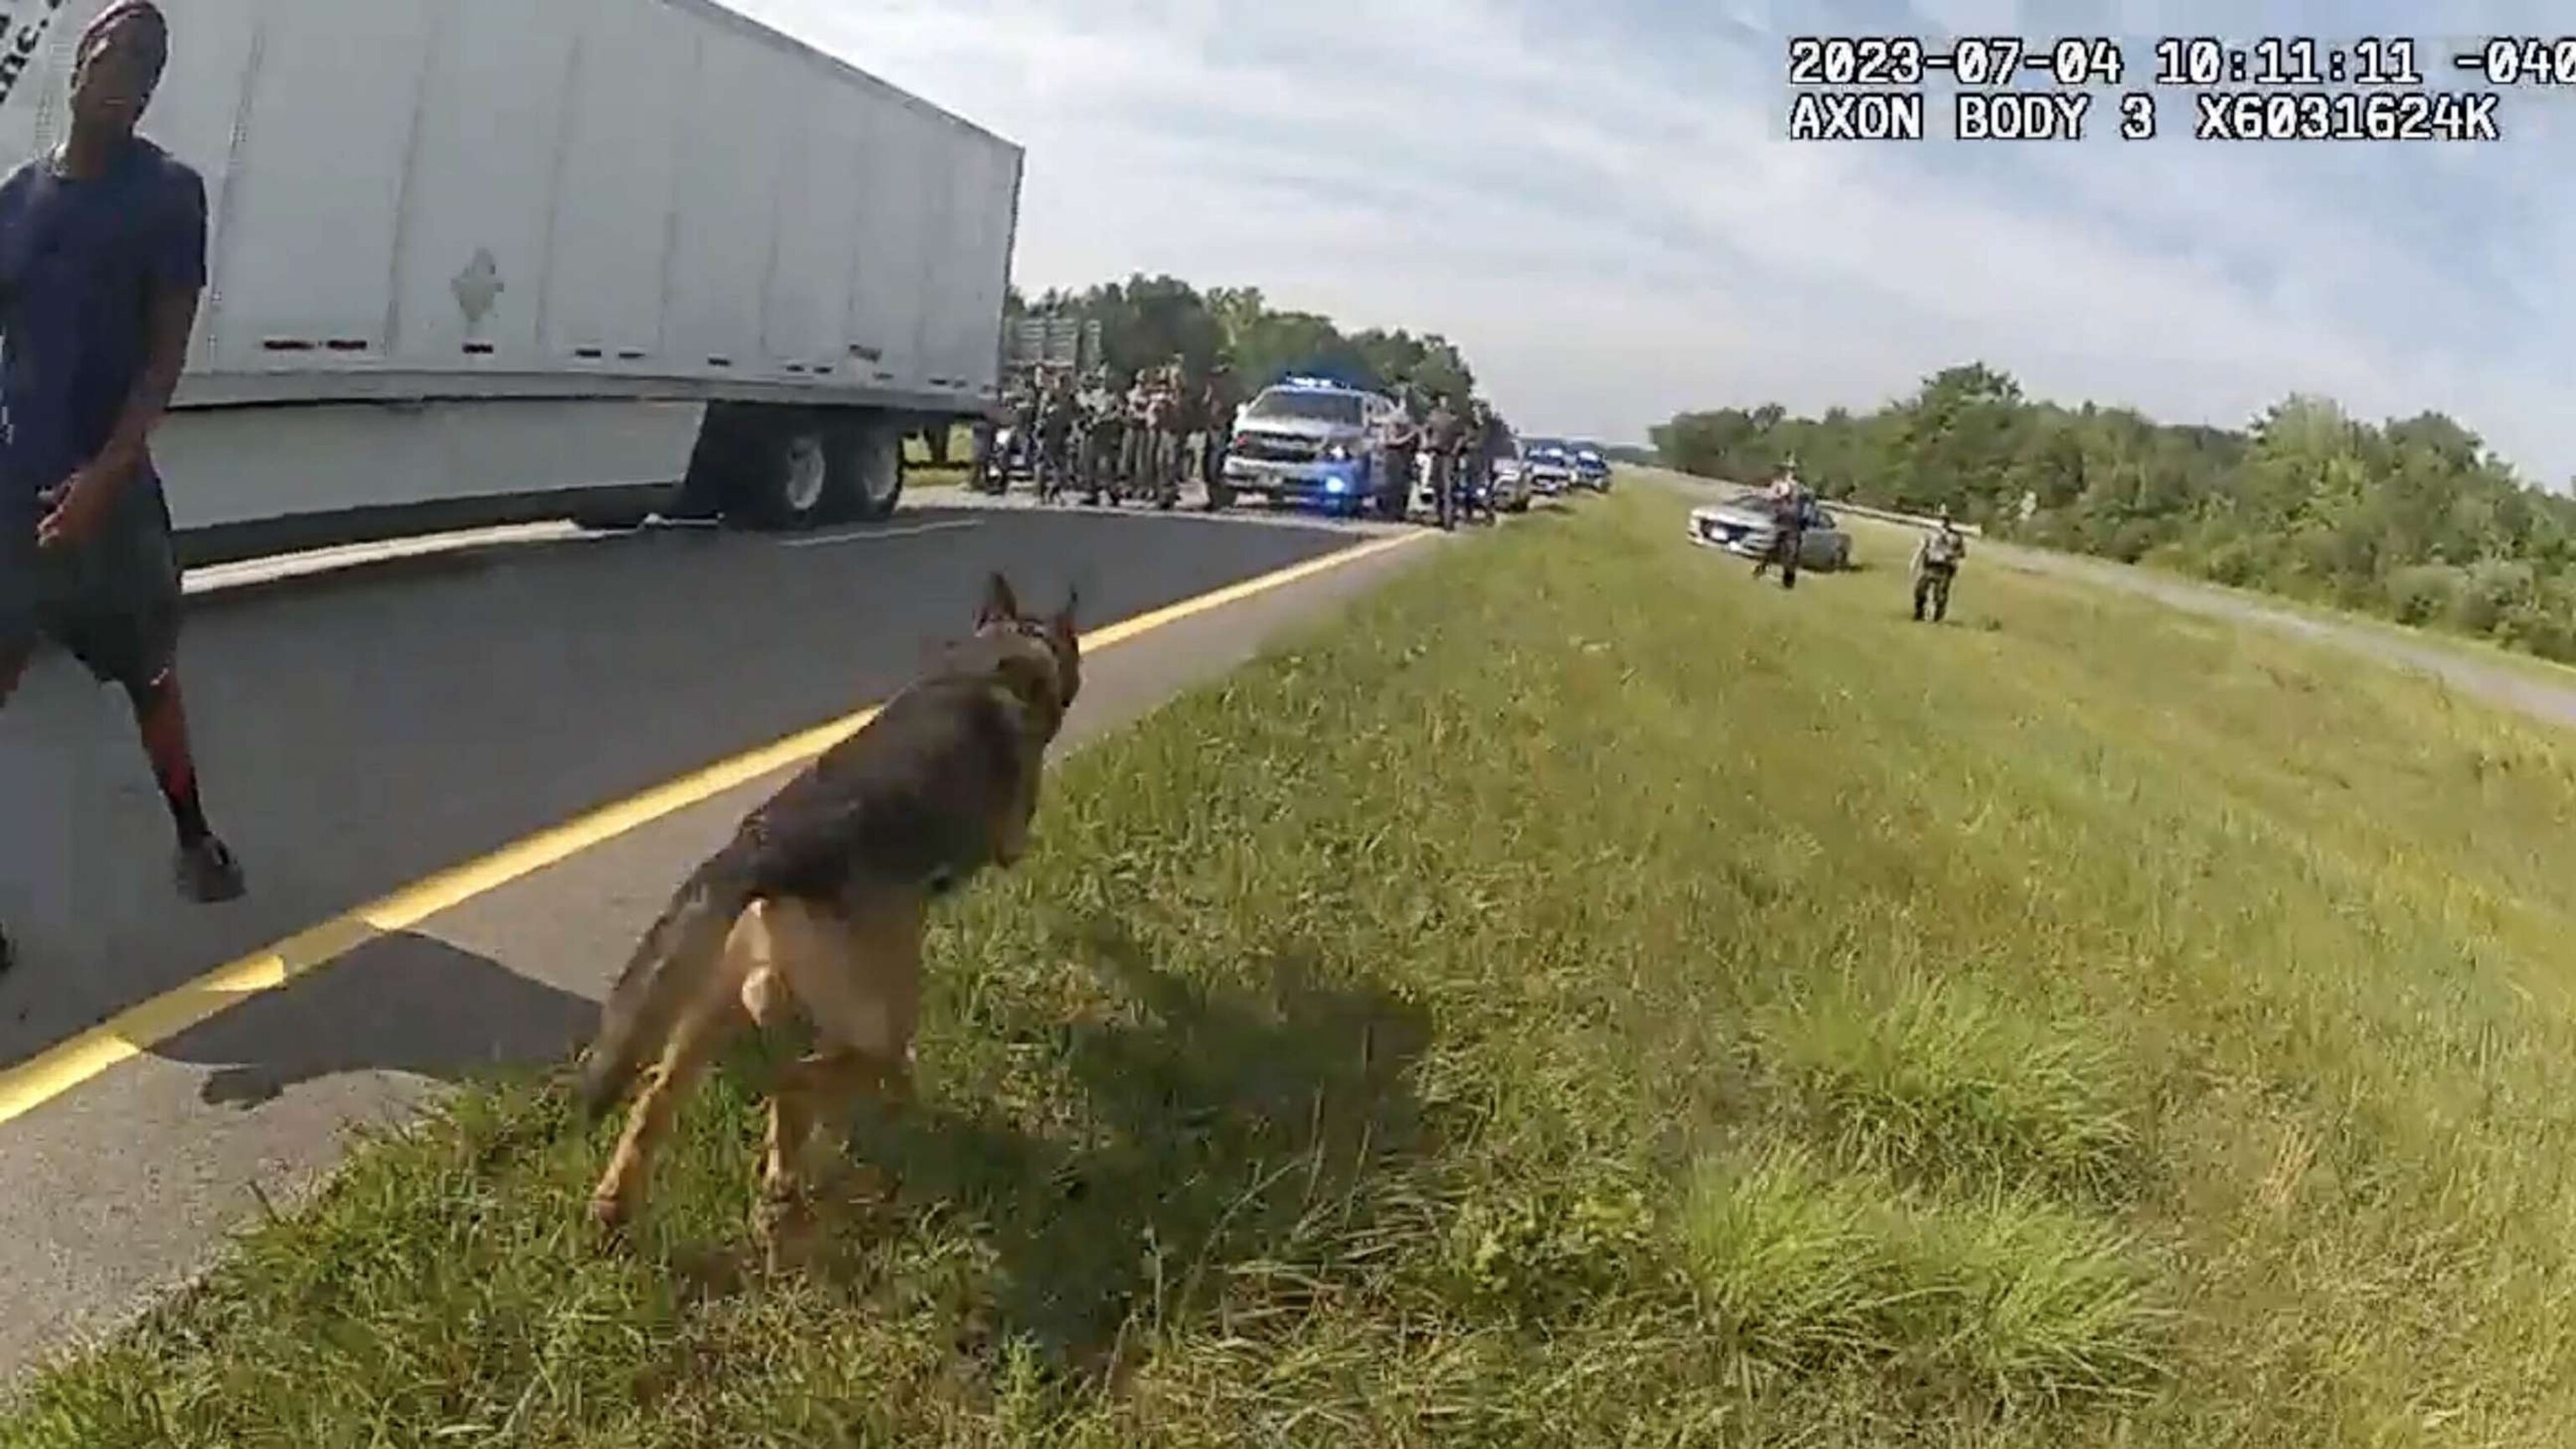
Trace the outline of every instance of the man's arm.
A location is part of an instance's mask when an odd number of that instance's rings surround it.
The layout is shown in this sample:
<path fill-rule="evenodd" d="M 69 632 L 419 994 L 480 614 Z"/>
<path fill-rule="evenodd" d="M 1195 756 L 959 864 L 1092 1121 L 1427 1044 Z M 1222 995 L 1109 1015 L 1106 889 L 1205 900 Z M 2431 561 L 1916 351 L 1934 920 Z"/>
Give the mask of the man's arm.
<path fill-rule="evenodd" d="M 147 361 L 104 448 L 86 471 L 102 476 L 111 486 L 120 486 L 141 467 L 151 432 L 166 413 L 184 368 L 201 295 L 197 289 L 163 285 L 155 289 L 148 314 Z"/>
<path fill-rule="evenodd" d="M 112 485 L 121 484 L 143 464 L 150 434 L 167 411 L 186 362 L 187 351 L 207 277 L 208 205 L 203 182 L 195 172 L 178 168 L 148 261 L 150 296 L 147 313 L 146 360 L 115 427 L 90 470 L 105 474 Z"/>

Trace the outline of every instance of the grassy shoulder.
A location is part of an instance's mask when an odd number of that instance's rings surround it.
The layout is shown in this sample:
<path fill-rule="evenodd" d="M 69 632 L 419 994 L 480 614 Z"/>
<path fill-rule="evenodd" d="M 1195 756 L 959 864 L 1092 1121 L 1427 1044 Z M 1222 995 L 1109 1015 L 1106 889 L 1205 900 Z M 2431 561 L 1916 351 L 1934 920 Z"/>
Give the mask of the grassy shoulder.
<path fill-rule="evenodd" d="M 2532 681 L 2563 688 L 2576 686 L 2576 664 L 2563 663 L 2461 628 L 2435 624 L 2410 624 L 2377 615 L 2341 608 L 2294 594 L 2222 583 L 2152 556 L 2133 564 L 2087 555 L 2059 555 L 2079 562 L 2081 566 L 2109 573 L 2125 571 L 2145 575 L 2177 585 L 2236 600 L 2248 608 L 2292 617 L 2354 633 L 2371 634 L 2424 649 L 2435 650 L 2481 665 L 2508 670 Z"/>
<path fill-rule="evenodd" d="M 2187 558 L 2153 552 L 2131 564 L 2103 555 L 2052 550 L 2040 545 L 1995 539 L 1986 546 L 1988 558 L 1997 547 L 2048 557 L 2108 575 L 2133 574 L 2235 600 L 2243 606 L 2443 651 L 2479 664 L 2503 668 L 2540 683 L 2561 687 L 2576 686 L 2576 667 L 2497 640 L 2493 635 L 2445 623 L 2408 623 L 2392 617 L 2331 605 L 2292 591 L 2223 583 L 2189 566 Z M 1629 477 L 1660 482 L 1692 494 L 1718 496 L 1737 490 L 1739 485 L 1658 468 L 1631 467 L 1621 470 Z M 1900 564 L 1914 538 L 1900 526 L 1854 514 L 1844 502 L 1842 515 L 1875 555 L 1885 552 L 1871 536 L 1875 532 L 1895 546 Z"/>
<path fill-rule="evenodd" d="M 1333 624 L 1065 764 L 1023 870 L 974 890 L 937 928 L 919 1114 L 872 1129 L 865 1150 L 904 1179 L 898 1202 L 845 1223 L 843 1256 L 813 1281 L 762 1283 L 742 1271 L 758 1062 L 744 1060 L 690 1110 L 634 1254 L 594 1253 L 575 1227 L 606 1136 L 575 1131 L 560 1100 L 520 1083 L 478 1089 L 423 1129 L 370 1147 L 309 1212 L 251 1233 L 234 1262 L 123 1341 L 51 1373 L 0 1420 L 0 1443 L 683 1445 L 1944 1443 L 2017 1444 L 2555 1443 L 2576 1415 L 2575 1239 L 2576 1037 L 2561 957 L 2576 899 L 2576 780 L 2556 738 L 2342 658 L 2062 582 L 1970 569 L 1947 628 L 1906 623 L 1899 567 L 1806 578 L 1788 594 L 1681 540 L 1675 498 L 1636 488 L 1428 560 Z"/>

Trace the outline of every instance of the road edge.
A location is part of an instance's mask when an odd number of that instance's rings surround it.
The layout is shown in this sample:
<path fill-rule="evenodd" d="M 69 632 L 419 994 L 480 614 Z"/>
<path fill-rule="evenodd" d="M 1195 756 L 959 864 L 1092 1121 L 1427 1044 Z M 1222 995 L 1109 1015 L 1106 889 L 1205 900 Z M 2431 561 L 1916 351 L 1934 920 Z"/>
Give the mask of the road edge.
<path fill-rule="evenodd" d="M 21 1118 L 156 1046 L 237 1006 L 338 961 L 364 946 L 629 832 L 767 775 L 809 760 L 865 726 L 882 706 L 871 706 L 716 762 L 526 836 L 472 860 L 447 868 L 214 968 L 195 979 L 140 1002 L 0 1072 L 0 1126 Z M 1115 646 L 1169 625 L 1442 535 L 1421 530 L 1370 539 L 1098 628 L 1081 636 L 1085 653 Z"/>

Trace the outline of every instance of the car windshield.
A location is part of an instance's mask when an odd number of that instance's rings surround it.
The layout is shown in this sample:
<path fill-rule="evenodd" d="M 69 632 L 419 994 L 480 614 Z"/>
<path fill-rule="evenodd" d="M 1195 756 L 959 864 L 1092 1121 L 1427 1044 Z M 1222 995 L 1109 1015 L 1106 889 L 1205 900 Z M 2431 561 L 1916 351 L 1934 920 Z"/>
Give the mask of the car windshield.
<path fill-rule="evenodd" d="M 1283 389 L 1264 392 L 1247 411 L 1250 418 L 1268 421 L 1305 421 L 1357 427 L 1364 423 L 1362 400 L 1355 394 Z"/>
<path fill-rule="evenodd" d="M 1564 446 L 1561 442 L 1550 439 L 1536 439 L 1525 444 L 1525 451 L 1540 454 L 1563 454 Z"/>

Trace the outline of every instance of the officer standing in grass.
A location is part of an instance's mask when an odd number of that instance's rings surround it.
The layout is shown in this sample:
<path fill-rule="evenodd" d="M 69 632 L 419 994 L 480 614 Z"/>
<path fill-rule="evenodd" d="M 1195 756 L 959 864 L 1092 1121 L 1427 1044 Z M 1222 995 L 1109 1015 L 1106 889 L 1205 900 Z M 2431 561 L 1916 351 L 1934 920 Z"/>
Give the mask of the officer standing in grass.
<path fill-rule="evenodd" d="M 1913 620 L 1923 622 L 1928 602 L 1934 623 L 1945 619 L 1952 583 L 1968 549 L 1965 540 L 1953 522 L 1947 506 L 1939 511 L 1936 527 L 1928 531 L 1919 542 L 1912 561 L 1913 583 Z"/>
<path fill-rule="evenodd" d="M 1775 531 L 1773 550 L 1756 564 L 1753 575 L 1760 579 L 1775 562 L 1781 567 L 1781 584 L 1784 589 L 1793 589 L 1803 548 L 1803 535 L 1813 507 L 1812 496 L 1796 476 L 1793 460 L 1785 463 L 1779 476 L 1771 486 L 1770 499 Z"/>
<path fill-rule="evenodd" d="M 126 693 L 177 836 L 176 883 L 187 899 L 210 904 L 243 894 L 242 870 L 205 819 L 175 662 L 182 596 L 171 521 L 149 443 L 182 374 L 206 272 L 207 197 L 199 174 L 135 132 L 169 58 L 167 20 L 150 0 L 113 0 L 77 38 L 65 139 L 0 182 L 0 702 L 15 690 L 41 638 L 54 640 L 98 678 Z M 10 951 L 0 936 L 0 970 Z"/>

